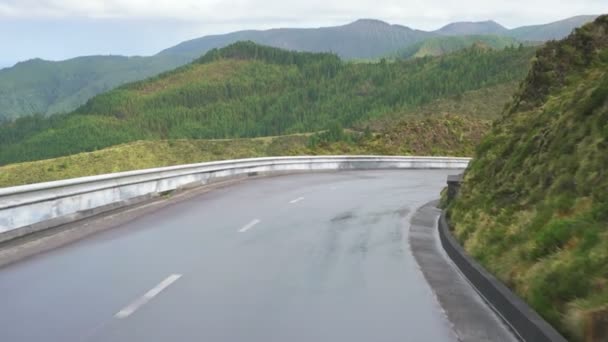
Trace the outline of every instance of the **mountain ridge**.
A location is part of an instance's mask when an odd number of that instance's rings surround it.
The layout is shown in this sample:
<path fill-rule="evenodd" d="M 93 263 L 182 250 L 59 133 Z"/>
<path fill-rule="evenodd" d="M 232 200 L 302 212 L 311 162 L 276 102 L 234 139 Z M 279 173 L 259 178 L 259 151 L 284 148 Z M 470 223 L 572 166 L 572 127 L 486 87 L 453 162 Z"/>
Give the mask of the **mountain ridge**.
<path fill-rule="evenodd" d="M 175 68 L 199 57 L 211 49 L 226 46 L 240 40 L 250 40 L 262 44 L 297 51 L 322 52 L 333 52 L 346 59 L 361 59 L 366 60 L 394 56 L 395 52 L 427 40 L 446 36 L 433 31 L 423 31 L 396 24 L 391 24 L 375 19 L 360 19 L 344 25 L 317 28 L 254 30 L 239 31 L 226 34 L 206 36 L 184 42 L 163 50 L 152 56 L 132 57 L 120 60 L 121 56 L 86 56 L 58 62 L 39 60 L 18 63 L 12 67 L 0 69 L 0 121 L 13 120 L 19 117 L 37 113 L 45 115 L 71 111 L 95 95 L 125 83 L 146 78 Z M 556 29 L 554 23 L 533 26 L 517 31 L 517 39 L 523 41 L 528 37 L 552 36 L 571 30 L 572 26 L 590 18 L 585 16 L 571 18 L 558 22 L 558 26 L 567 25 L 566 29 Z M 39 78 L 30 76 L 33 72 L 28 66 L 44 64 L 45 68 L 34 68 Z M 81 62 L 88 59 L 96 61 L 87 63 L 85 68 Z M 468 23 L 477 27 L 479 23 Z M 468 32 L 459 29 L 462 34 Z"/>
<path fill-rule="evenodd" d="M 363 59 L 380 57 L 409 44 L 416 42 L 435 35 L 431 32 L 417 30 L 401 25 L 393 25 L 377 19 L 360 19 L 344 25 L 315 28 L 276 28 L 265 30 L 244 30 L 225 34 L 200 37 L 186 41 L 161 51 L 158 55 L 177 54 L 195 57 L 213 48 L 219 48 L 238 41 L 248 40 L 259 44 L 297 51 L 320 52 L 333 52 L 346 59 L 359 58 Z"/>
<path fill-rule="evenodd" d="M 564 38 L 570 34 L 574 29 L 592 21 L 596 19 L 600 15 L 580 15 L 544 24 L 534 25 L 528 25 L 510 29 L 508 35 L 517 39 L 523 39 L 529 41 L 544 41 L 560 39 Z"/>

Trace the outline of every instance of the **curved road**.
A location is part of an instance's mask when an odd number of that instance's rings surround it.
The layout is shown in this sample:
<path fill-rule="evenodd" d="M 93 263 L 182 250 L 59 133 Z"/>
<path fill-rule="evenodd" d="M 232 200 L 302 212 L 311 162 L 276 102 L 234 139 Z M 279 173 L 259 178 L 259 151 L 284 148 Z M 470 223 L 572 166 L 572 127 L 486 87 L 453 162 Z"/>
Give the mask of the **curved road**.
<path fill-rule="evenodd" d="M 0 269 L 0 341 L 289 341 L 456 341 L 457 334 L 413 258 L 408 244 L 409 220 L 417 208 L 437 197 L 450 171 L 411 170 L 407 171 L 364 171 L 306 174 L 256 179 L 213 191 L 167 207 L 81 241 Z"/>

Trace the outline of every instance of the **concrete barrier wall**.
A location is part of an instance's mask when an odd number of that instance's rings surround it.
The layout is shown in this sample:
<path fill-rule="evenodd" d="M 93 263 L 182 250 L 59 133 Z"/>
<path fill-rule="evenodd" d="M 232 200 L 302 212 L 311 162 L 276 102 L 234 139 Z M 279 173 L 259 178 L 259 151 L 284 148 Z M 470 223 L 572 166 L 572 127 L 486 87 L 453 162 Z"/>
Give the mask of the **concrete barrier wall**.
<path fill-rule="evenodd" d="M 468 164 L 469 158 L 430 157 L 356 156 L 322 156 L 318 157 L 281 157 L 259 158 L 193 164 L 118 173 L 6 188 L 0 189 L 0 242 L 49 228 L 148 199 L 162 193 L 188 187 L 204 185 L 217 180 L 244 177 L 254 174 L 271 174 L 276 173 L 368 169 L 464 169 Z"/>

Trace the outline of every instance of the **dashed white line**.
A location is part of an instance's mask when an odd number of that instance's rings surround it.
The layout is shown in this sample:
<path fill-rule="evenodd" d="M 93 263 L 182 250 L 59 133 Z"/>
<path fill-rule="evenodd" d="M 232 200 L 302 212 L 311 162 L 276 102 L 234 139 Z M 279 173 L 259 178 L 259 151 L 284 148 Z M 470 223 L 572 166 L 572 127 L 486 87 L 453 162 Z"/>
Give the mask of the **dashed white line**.
<path fill-rule="evenodd" d="M 292 204 L 296 203 L 303 200 L 305 198 L 303 197 L 299 197 L 295 199 L 290 201 L 289 203 Z"/>
<path fill-rule="evenodd" d="M 253 220 L 241 228 L 241 229 L 238 231 L 242 233 L 247 231 L 262 221 L 258 220 L 260 219 L 255 219 Z"/>
<path fill-rule="evenodd" d="M 129 316 L 169 286 L 177 280 L 183 275 L 180 274 L 172 274 L 165 279 L 156 286 L 147 292 L 141 297 L 137 299 L 114 315 L 115 318 L 119 319 L 123 319 Z"/>

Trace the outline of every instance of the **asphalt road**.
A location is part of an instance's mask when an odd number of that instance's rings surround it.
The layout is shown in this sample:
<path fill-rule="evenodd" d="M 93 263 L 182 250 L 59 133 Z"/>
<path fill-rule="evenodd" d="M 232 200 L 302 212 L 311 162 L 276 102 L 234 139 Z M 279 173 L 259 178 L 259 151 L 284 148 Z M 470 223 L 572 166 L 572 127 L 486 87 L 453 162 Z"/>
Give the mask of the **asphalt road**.
<path fill-rule="evenodd" d="M 408 245 L 409 222 L 414 210 L 438 196 L 450 171 L 366 171 L 308 174 L 256 179 L 214 191 L 162 209 L 118 227 L 78 242 L 0 269 L 0 341 L 249 341 L 456 341 L 456 334 L 414 259 Z"/>

